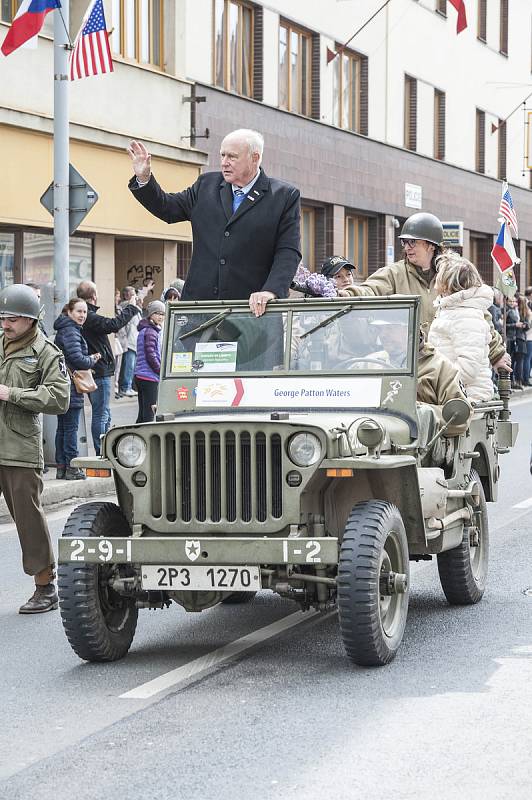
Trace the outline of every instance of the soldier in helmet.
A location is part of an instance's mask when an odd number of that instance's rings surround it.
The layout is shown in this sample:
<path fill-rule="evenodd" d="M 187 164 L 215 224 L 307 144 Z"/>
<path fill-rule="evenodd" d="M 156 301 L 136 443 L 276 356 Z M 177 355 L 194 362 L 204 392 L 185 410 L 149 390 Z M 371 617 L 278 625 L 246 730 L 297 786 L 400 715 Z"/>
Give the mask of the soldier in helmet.
<path fill-rule="evenodd" d="M 404 224 L 400 236 L 404 249 L 404 259 L 377 270 L 361 284 L 346 287 L 337 293 L 341 296 L 385 296 L 395 294 L 420 295 L 421 328 L 426 336 L 435 315 L 434 301 L 438 295 L 435 287 L 437 268 L 437 257 L 443 253 L 443 227 L 441 221 L 433 214 L 421 212 L 409 217 Z M 490 315 L 485 317 L 491 326 L 490 362 L 495 370 L 501 369 L 511 372 L 511 360 L 507 353 L 502 338 L 493 328 Z"/>
<path fill-rule="evenodd" d="M 41 430 L 38 415 L 44 413 L 56 415 L 65 413 L 69 406 L 70 384 L 63 356 L 60 350 L 43 335 L 38 325 L 41 311 L 38 298 L 32 288 L 21 284 L 15 284 L 0 290 L 0 323 L 3 334 L 0 339 L 0 488 L 17 529 L 21 546 L 24 571 L 35 578 L 35 594 L 18 610 L 24 614 L 42 613 L 57 608 L 58 599 L 54 583 L 54 557 L 47 525 L 41 503 L 43 459 Z"/>

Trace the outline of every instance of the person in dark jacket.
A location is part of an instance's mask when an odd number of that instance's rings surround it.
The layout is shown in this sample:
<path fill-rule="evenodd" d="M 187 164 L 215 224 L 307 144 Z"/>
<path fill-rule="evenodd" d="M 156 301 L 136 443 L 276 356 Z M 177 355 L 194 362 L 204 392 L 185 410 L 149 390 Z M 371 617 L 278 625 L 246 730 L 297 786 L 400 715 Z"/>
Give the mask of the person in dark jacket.
<path fill-rule="evenodd" d="M 193 253 L 181 300 L 247 299 L 254 316 L 263 315 L 268 300 L 288 297 L 290 285 L 300 260 L 300 193 L 294 186 L 267 176 L 261 167 L 264 140 L 259 132 L 241 129 L 228 134 L 222 142 L 220 151 L 221 171 L 203 173 L 192 186 L 178 193 L 165 193 L 151 174 L 151 157 L 142 143 L 133 141 L 128 149 L 135 175 L 129 182 L 129 187 L 135 197 L 148 211 L 168 223 L 190 220 L 193 234 Z"/>
<path fill-rule="evenodd" d="M 157 393 L 160 377 L 161 355 L 161 341 L 162 325 L 165 313 L 165 308 L 163 303 L 159 301 L 152 301 L 147 308 L 147 318 L 140 321 L 138 328 L 139 333 L 137 343 L 137 358 L 135 370 L 135 378 L 138 391 L 138 403 L 139 409 L 137 423 L 154 421 L 154 407 L 157 400 Z"/>
<path fill-rule="evenodd" d="M 96 454 L 100 456 L 100 438 L 109 429 L 111 421 L 110 402 L 115 370 L 115 360 L 111 345 L 108 338 L 108 334 L 115 333 L 127 324 L 135 314 L 140 314 L 140 308 L 135 304 L 130 304 L 120 310 L 114 318 L 108 318 L 98 314 L 98 305 L 97 286 L 91 281 L 82 281 L 77 288 L 77 297 L 86 301 L 88 310 L 87 318 L 82 329 L 84 339 L 87 343 L 89 355 L 100 353 L 102 358 L 95 364 L 94 372 L 97 389 L 89 395 L 92 408 L 92 418 L 91 433 Z"/>
<path fill-rule="evenodd" d="M 507 348 L 512 360 L 512 389 L 522 389 L 522 370 L 524 355 L 526 352 L 526 331 L 528 324 L 523 322 L 520 316 L 518 304 L 518 298 L 506 298 L 506 330 Z"/>
<path fill-rule="evenodd" d="M 55 343 L 63 352 L 67 367 L 70 372 L 91 369 L 100 358 L 100 353 L 88 354 L 88 348 L 82 334 L 82 328 L 87 316 L 87 305 L 85 301 L 78 298 L 73 298 L 65 306 L 62 313 L 54 323 L 54 328 L 56 332 Z M 77 391 L 73 380 L 71 380 L 69 407 L 65 414 L 58 415 L 58 421 L 55 442 L 57 472 L 56 479 L 76 480 L 85 479 L 85 475 L 81 469 L 71 467 L 71 460 L 78 456 L 78 429 L 81 410 L 84 404 L 84 395 Z"/>

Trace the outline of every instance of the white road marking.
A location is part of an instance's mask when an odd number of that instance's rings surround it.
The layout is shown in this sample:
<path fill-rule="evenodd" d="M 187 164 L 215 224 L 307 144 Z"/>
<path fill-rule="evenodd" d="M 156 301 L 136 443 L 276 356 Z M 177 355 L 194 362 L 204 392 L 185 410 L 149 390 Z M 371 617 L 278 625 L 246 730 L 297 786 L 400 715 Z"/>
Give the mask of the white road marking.
<path fill-rule="evenodd" d="M 524 500 L 512 506 L 512 508 L 519 509 L 526 509 L 531 507 L 532 505 L 532 497 L 529 498 Z"/>
<path fill-rule="evenodd" d="M 224 646 L 206 654 L 120 695 L 121 698 L 132 699 L 148 699 L 193 677 L 198 677 L 200 673 L 224 663 L 243 651 L 250 649 L 263 641 L 319 615 L 319 611 L 296 612 L 287 616 L 282 619 L 231 642 Z"/>

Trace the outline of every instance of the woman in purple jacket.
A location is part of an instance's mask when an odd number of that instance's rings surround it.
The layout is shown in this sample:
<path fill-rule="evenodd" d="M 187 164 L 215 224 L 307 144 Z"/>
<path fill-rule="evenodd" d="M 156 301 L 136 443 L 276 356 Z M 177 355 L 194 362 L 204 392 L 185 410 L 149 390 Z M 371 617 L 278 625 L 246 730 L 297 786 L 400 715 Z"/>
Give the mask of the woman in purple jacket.
<path fill-rule="evenodd" d="M 135 377 L 138 393 L 138 403 L 139 409 L 137 423 L 154 421 L 154 407 L 156 403 L 158 386 L 160 378 L 161 352 L 161 341 L 162 325 L 165 313 L 165 307 L 163 303 L 157 300 L 151 302 L 147 308 L 147 317 L 140 322 L 138 326 L 137 353 L 135 372 Z"/>

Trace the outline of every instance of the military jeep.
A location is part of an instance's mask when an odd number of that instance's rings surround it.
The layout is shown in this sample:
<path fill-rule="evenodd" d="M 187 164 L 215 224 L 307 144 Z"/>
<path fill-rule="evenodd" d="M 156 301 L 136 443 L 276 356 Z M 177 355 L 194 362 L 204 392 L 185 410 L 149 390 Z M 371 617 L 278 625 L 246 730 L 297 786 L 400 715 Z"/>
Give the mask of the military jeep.
<path fill-rule="evenodd" d="M 360 665 L 384 665 L 396 655 L 405 630 L 410 590 L 409 561 L 437 558 L 442 588 L 450 604 L 476 604 L 483 595 L 487 578 L 489 541 L 486 502 L 496 500 L 499 476 L 498 455 L 514 444 L 518 427 L 510 421 L 507 400 L 494 400 L 472 408 L 462 399 L 451 399 L 441 408 L 416 401 L 419 341 L 419 298 L 292 299 L 271 302 L 262 318 L 254 318 L 245 302 L 181 302 L 168 304 L 164 331 L 161 376 L 155 422 L 111 428 L 102 441 L 102 457 L 75 460 L 89 472 L 112 471 L 119 503 L 94 502 L 81 505 L 70 515 L 59 543 L 59 588 L 61 615 L 69 643 L 82 660 L 107 661 L 123 658 L 132 643 L 139 608 L 166 608 L 174 601 L 192 613 L 223 603 L 251 603 L 257 591 L 269 589 L 307 609 L 338 610 L 341 635 L 348 657 Z M 394 326 L 395 340 L 383 334 L 386 325 Z"/>

